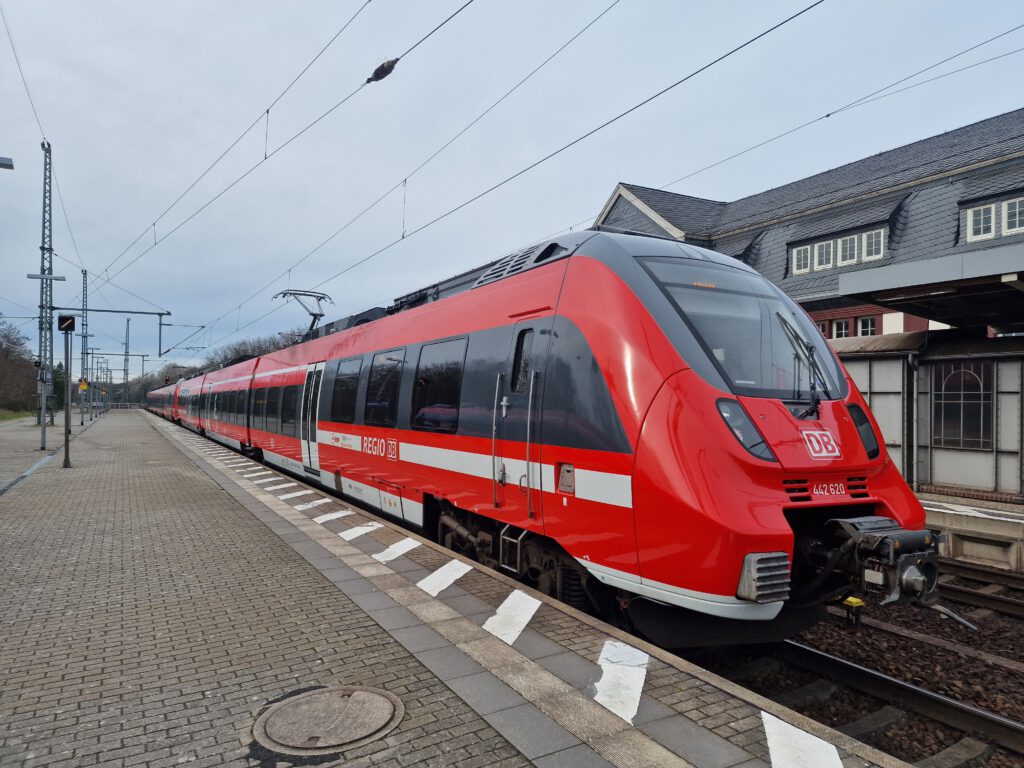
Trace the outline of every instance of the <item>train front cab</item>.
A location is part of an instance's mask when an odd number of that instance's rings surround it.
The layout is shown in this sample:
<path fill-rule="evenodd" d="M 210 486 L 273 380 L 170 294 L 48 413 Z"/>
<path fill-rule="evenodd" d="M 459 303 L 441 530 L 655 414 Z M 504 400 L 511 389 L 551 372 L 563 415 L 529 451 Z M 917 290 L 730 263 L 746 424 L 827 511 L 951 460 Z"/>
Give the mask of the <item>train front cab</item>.
<path fill-rule="evenodd" d="M 617 238 L 623 248 L 606 247 L 600 259 L 626 282 L 648 311 L 623 338 L 652 349 L 648 316 L 671 343 L 674 372 L 663 379 L 643 418 L 635 456 L 633 488 L 640 584 L 619 584 L 622 575 L 591 569 L 598 577 L 649 598 L 632 601 L 631 614 L 657 641 L 669 644 L 681 633 L 689 634 L 684 643 L 719 642 L 728 634 L 738 641 L 782 638 L 817 620 L 826 604 L 858 590 L 875 591 L 885 600 L 921 599 L 934 588 L 934 538 L 923 528 L 925 512 L 888 457 L 878 429 L 855 385 L 805 313 L 771 283 L 738 261 L 698 248 L 644 238 Z M 683 614 L 672 618 L 666 604 L 706 614 L 697 631 Z M 625 349 L 627 356 L 640 357 L 641 349 Z M 653 354 L 665 361 L 667 353 L 658 347 Z"/>

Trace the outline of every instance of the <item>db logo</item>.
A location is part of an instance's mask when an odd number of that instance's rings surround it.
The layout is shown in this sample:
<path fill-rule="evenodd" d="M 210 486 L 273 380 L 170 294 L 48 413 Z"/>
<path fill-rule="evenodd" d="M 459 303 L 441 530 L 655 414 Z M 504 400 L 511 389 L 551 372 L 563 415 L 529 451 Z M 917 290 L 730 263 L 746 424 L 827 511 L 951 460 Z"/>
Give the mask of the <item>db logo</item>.
<path fill-rule="evenodd" d="M 812 459 L 818 459 L 841 458 L 841 452 L 832 434 L 826 430 L 819 431 L 802 431 L 802 435 L 809 455 Z"/>
<path fill-rule="evenodd" d="M 385 457 L 389 460 L 394 461 L 398 461 L 398 442 L 394 439 L 388 439 L 369 437 L 363 437 L 363 451 L 371 455 Z"/>

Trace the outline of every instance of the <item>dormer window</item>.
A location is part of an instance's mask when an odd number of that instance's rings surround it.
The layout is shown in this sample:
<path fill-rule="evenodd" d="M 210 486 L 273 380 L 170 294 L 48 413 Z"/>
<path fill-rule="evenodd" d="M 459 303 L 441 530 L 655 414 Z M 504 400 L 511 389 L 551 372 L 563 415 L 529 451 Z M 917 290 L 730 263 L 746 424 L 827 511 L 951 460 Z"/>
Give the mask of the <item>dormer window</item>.
<path fill-rule="evenodd" d="M 857 234 L 839 239 L 838 265 L 843 266 L 855 264 L 858 257 L 858 246 L 860 238 Z"/>
<path fill-rule="evenodd" d="M 863 260 L 868 261 L 882 258 L 884 254 L 884 230 L 880 229 L 864 233 L 864 241 Z"/>
<path fill-rule="evenodd" d="M 967 241 L 971 242 L 993 238 L 995 233 L 994 218 L 994 205 L 991 204 L 968 209 L 967 214 Z"/>
<path fill-rule="evenodd" d="M 1024 233 L 1024 198 L 1019 198 L 1014 200 L 1010 200 L 1003 203 L 1003 234 L 1007 235 Z"/>
<path fill-rule="evenodd" d="M 818 243 L 815 246 L 815 270 L 820 270 L 832 268 L 834 255 L 834 241 L 829 241 Z"/>
<path fill-rule="evenodd" d="M 804 246 L 793 249 L 792 254 L 792 273 L 797 274 L 806 273 L 810 271 L 811 250 L 809 246 Z"/>

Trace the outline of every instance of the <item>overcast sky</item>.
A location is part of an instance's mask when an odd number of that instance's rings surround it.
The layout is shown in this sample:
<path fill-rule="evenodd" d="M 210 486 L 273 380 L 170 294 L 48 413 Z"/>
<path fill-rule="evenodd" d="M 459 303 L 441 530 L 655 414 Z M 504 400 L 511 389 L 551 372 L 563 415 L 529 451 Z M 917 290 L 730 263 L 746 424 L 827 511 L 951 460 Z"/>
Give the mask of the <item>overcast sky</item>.
<path fill-rule="evenodd" d="M 310 288 L 402 235 L 417 228 L 802 8 L 810 2 L 623 0 L 529 81 L 412 178 L 399 190 L 273 286 L 236 308 L 403 178 L 609 5 L 608 0 L 477 0 L 400 62 L 391 77 L 363 89 L 89 297 L 93 308 L 154 309 L 120 287 L 172 312 L 174 324 L 204 324 L 230 313 L 188 343 L 200 346 L 293 328 L 309 321 L 300 307 L 271 297 L 284 288 Z M 280 93 L 365 0 L 322 2 L 83 2 L 79 0 L 1 0 L 47 140 L 81 259 L 90 273 L 100 274 Z M 1001 1 L 828 2 L 515 181 L 321 287 L 336 300 L 326 319 L 356 312 L 487 261 L 597 214 L 618 180 L 656 187 L 856 99 L 1023 22 L 1019 5 Z M 1020 53 L 835 116 L 675 186 L 674 191 L 720 200 L 737 199 L 891 148 L 1020 107 Z M 379 63 L 400 54 L 463 4 L 464 0 L 374 0 L 247 137 L 155 227 L 160 239 L 235 179 L 362 83 Z M 40 135 L 6 38 L 0 31 L 0 155 L 14 157 L 15 171 L 0 170 L 0 313 L 31 316 L 38 305 L 38 285 L 24 274 L 38 271 L 42 177 Z M 55 198 L 54 237 L 56 271 L 69 281 L 55 284 L 55 303 L 62 306 L 78 299 L 82 270 Z M 933 70 L 921 79 L 1024 47 L 1023 29 Z M 93 344 L 117 353 L 125 332 L 122 315 L 90 315 Z M 156 360 L 156 319 L 132 320 L 131 348 Z M 151 230 L 109 271 L 111 275 L 154 242 Z M 170 359 L 187 363 L 205 352 L 175 350 Z M 190 331 L 175 327 L 164 332 L 166 347 Z M 30 320 L 23 328 L 36 344 L 36 325 Z M 278 305 L 278 311 L 230 335 Z"/>

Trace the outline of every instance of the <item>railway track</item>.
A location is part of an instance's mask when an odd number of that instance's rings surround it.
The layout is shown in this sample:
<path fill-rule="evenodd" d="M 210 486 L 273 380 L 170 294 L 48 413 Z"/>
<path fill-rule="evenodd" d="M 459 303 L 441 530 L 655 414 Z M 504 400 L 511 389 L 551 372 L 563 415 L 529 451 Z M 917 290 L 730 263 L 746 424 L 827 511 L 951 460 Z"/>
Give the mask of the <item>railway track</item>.
<path fill-rule="evenodd" d="M 777 651 L 778 657 L 784 661 L 814 674 L 834 681 L 961 731 L 980 734 L 991 743 L 1024 755 L 1024 724 L 978 708 L 924 688 L 892 678 L 887 675 L 794 641 L 785 641 Z"/>
<path fill-rule="evenodd" d="M 1024 596 L 1024 576 L 1015 573 L 993 569 L 960 561 L 943 559 L 940 563 L 941 574 L 938 589 L 941 596 L 950 601 L 995 611 L 1008 616 L 1024 619 L 1024 599 L 1002 593 L 1007 589 L 1015 590 Z M 951 578 L 957 578 L 983 582 L 985 586 L 977 588 L 952 583 Z"/>

